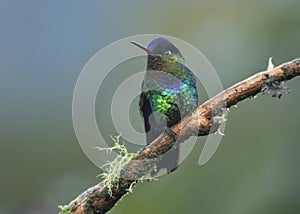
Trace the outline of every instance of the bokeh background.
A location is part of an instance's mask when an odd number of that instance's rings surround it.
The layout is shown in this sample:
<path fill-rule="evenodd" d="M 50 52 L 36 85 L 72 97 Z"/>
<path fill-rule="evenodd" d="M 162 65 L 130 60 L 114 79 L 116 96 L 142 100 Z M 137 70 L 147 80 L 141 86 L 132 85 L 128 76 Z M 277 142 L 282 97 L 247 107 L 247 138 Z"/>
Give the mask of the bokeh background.
<path fill-rule="evenodd" d="M 103 47 L 121 38 L 137 34 L 152 33 L 170 35 L 185 40 L 203 52 L 213 65 L 219 75 L 224 87 L 228 87 L 237 82 L 259 71 L 266 69 L 268 57 L 273 56 L 275 65 L 295 58 L 300 57 L 300 21 L 299 12 L 300 2 L 295 0 L 240 1 L 236 0 L 222 1 L 87 1 L 68 0 L 33 1 L 0 0 L 0 95 L 1 99 L 0 112 L 1 121 L 0 178 L 0 213 L 58 213 L 57 205 L 66 204 L 87 188 L 99 182 L 98 174 L 100 170 L 91 163 L 82 151 L 76 139 L 72 122 L 72 95 L 76 81 L 83 67 L 90 58 Z M 224 137 L 218 150 L 211 160 L 201 168 L 197 163 L 205 139 L 199 139 L 198 143 L 191 154 L 175 173 L 162 177 L 159 181 L 137 185 L 133 193 L 122 199 L 110 213 L 114 214 L 141 213 L 180 213 L 233 214 L 300 213 L 300 173 L 299 138 L 300 80 L 296 78 L 288 82 L 291 93 L 278 100 L 268 95 L 260 95 L 254 100 L 246 100 L 230 111 Z"/>

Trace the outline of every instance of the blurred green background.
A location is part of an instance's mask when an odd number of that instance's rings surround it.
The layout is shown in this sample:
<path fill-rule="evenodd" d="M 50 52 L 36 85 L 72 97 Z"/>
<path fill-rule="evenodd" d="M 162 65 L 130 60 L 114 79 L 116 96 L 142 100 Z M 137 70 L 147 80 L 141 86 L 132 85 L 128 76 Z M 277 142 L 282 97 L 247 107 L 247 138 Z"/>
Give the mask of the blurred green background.
<path fill-rule="evenodd" d="M 273 56 L 275 65 L 300 56 L 300 21 L 299 12 L 300 2 L 295 0 L 240 1 L 236 0 L 222 1 L 86 1 L 69 0 L 33 1 L 0 0 L 0 69 L 1 73 L 0 84 L 1 103 L 0 108 L 1 123 L 0 176 L 0 213 L 58 213 L 57 205 L 67 203 L 84 190 L 98 182 L 99 169 L 93 165 L 83 153 L 77 141 L 73 128 L 71 110 L 73 88 L 83 66 L 99 50 L 112 42 L 131 35 L 150 33 L 170 35 L 185 40 L 202 51 L 214 66 L 225 88 L 259 71 L 266 69 L 268 57 Z M 159 181 L 137 185 L 134 192 L 123 199 L 112 209 L 111 214 L 144 213 L 180 213 L 233 214 L 300 213 L 300 172 L 299 139 L 300 79 L 295 79 L 288 82 L 291 93 L 278 100 L 268 95 L 260 95 L 257 99 L 244 101 L 231 111 L 226 128 L 224 137 L 218 150 L 211 160 L 202 167 L 197 164 L 204 140 L 200 138 L 192 153 L 176 172 L 167 176 L 161 177 Z"/>

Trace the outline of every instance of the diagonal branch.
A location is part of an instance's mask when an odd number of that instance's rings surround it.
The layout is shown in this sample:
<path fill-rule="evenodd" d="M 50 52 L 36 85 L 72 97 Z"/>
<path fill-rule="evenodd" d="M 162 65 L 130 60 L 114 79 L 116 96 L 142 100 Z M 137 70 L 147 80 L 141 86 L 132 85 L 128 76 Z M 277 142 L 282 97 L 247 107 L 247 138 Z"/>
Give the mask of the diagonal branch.
<path fill-rule="evenodd" d="M 280 97 L 282 92 L 287 92 L 287 88 L 284 84 L 286 81 L 300 75 L 300 58 L 283 64 L 275 68 L 269 67 L 267 71 L 258 73 L 242 81 L 223 91 L 200 106 L 192 113 L 171 128 L 177 137 L 176 142 L 181 142 L 193 135 L 203 136 L 215 132 L 221 123 L 217 118 L 225 109 L 230 107 L 247 98 L 252 97 L 261 92 L 269 93 L 272 92 L 274 97 Z M 175 144 L 175 140 L 165 133 L 146 147 L 125 167 L 126 180 L 123 175 L 112 189 L 111 196 L 105 185 L 105 180 L 87 190 L 81 194 L 65 208 L 72 211 L 65 213 L 80 214 L 105 213 L 111 209 L 119 199 L 127 193 L 130 186 L 136 182 L 135 176 L 141 176 L 145 166 L 145 161 L 156 158 L 160 155 L 166 153 Z"/>

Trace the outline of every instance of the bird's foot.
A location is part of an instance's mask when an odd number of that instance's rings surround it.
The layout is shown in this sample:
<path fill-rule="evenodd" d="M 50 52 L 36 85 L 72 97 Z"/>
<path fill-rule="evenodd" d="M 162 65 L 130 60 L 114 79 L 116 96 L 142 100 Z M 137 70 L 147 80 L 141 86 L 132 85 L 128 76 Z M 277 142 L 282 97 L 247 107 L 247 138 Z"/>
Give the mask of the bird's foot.
<path fill-rule="evenodd" d="M 168 135 L 174 139 L 175 142 L 177 140 L 177 136 L 175 132 L 168 127 L 165 127 L 165 131 Z"/>

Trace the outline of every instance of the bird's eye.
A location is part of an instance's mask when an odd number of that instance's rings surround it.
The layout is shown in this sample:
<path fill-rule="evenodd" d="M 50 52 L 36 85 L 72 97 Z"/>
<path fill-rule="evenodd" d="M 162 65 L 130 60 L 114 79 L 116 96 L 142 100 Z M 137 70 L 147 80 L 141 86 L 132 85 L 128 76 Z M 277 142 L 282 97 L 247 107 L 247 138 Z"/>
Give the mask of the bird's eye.
<path fill-rule="evenodd" d="M 165 54 L 163 55 L 168 56 L 172 54 L 170 50 L 163 53 Z"/>

